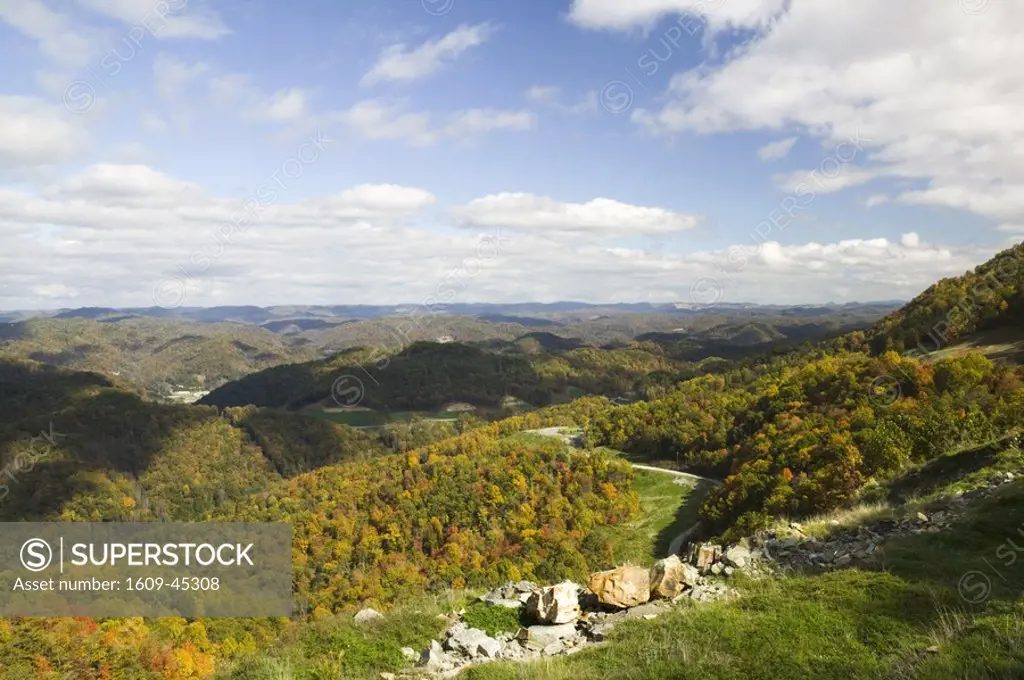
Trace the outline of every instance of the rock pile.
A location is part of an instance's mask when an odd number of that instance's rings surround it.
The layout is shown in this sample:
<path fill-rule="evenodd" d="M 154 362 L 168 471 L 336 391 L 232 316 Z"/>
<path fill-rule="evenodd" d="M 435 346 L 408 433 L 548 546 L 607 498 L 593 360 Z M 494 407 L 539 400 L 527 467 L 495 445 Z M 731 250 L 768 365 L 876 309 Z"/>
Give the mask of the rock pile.
<path fill-rule="evenodd" d="M 732 590 L 701 575 L 696 568 L 674 556 L 660 561 L 651 569 L 629 566 L 592 574 L 586 588 L 569 581 L 543 588 L 529 582 L 507 583 L 483 595 L 479 600 L 486 605 L 521 610 L 530 624 L 513 633 L 509 632 L 491 636 L 457 618 L 445 632 L 441 641 L 435 641 L 418 656 L 416 667 L 408 673 L 425 673 L 433 677 L 453 677 L 466 666 L 497 660 L 526 661 L 552 656 L 572 654 L 605 640 L 609 632 L 621 622 L 640 618 L 651 619 L 666 611 L 675 603 L 687 598 L 703 602 L 733 595 Z M 415 652 L 408 650 L 406 656 L 415 656 Z"/>

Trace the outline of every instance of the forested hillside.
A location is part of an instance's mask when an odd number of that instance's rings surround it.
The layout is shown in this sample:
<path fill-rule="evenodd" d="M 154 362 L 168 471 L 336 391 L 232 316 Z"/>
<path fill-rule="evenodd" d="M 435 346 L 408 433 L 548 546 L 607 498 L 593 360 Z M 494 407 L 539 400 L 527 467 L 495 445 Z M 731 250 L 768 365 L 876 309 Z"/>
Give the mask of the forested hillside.
<path fill-rule="evenodd" d="M 0 356 L 28 359 L 66 368 L 100 373 L 156 397 L 176 388 L 200 390 L 209 389 L 256 371 L 283 363 L 298 362 L 314 358 L 317 354 L 313 349 L 284 342 L 281 337 L 259 328 L 228 324 L 204 324 L 156 319 L 131 318 L 122 320 L 98 321 L 78 318 L 62 319 L 38 319 L 0 325 Z"/>
<path fill-rule="evenodd" d="M 961 276 L 940 280 L 916 297 L 908 304 L 883 318 L 866 333 L 874 351 L 881 351 L 891 348 L 899 351 L 910 350 L 928 352 L 940 349 L 978 331 L 1002 328 L 1020 329 L 1024 321 L 1024 244 L 1017 244 Z"/>

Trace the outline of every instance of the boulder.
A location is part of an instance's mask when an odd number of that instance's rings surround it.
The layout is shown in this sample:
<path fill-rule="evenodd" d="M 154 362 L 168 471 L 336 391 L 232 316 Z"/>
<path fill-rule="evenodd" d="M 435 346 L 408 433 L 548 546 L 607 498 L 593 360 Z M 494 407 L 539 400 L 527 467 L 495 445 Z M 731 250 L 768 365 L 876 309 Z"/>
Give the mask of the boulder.
<path fill-rule="evenodd" d="M 523 646 L 538 651 L 542 650 L 553 643 L 572 639 L 578 636 L 578 631 L 574 622 L 557 625 L 536 625 L 520 630 L 517 638 Z"/>
<path fill-rule="evenodd" d="M 467 627 L 461 623 L 453 627 L 445 644 L 448 650 L 459 653 L 470 658 L 475 658 L 478 654 L 481 646 L 492 648 L 492 643 L 500 649 L 500 644 L 488 636 L 483 630 Z"/>
<path fill-rule="evenodd" d="M 578 586 L 570 580 L 556 585 L 544 588 L 531 594 L 526 602 L 527 612 L 533 619 L 541 623 L 563 624 L 575 621 L 581 614 L 578 597 Z"/>
<path fill-rule="evenodd" d="M 743 569 L 751 562 L 751 551 L 743 545 L 734 545 L 724 552 L 724 560 L 727 565 L 737 568 Z"/>
<path fill-rule="evenodd" d="M 400 652 L 407 660 L 415 662 L 420 656 L 411 648 L 407 647 L 400 648 Z"/>
<path fill-rule="evenodd" d="M 649 600 L 651 592 L 650 570 L 634 566 L 624 566 L 616 569 L 591 574 L 588 584 L 589 589 L 597 596 L 601 604 L 622 609 L 645 603 Z"/>
<path fill-rule="evenodd" d="M 354 617 L 354 621 L 357 623 L 364 623 L 381 620 L 385 618 L 382 614 L 371 608 L 364 608 L 357 613 Z"/>
<path fill-rule="evenodd" d="M 720 559 L 722 555 L 722 546 L 713 544 L 700 544 L 695 549 L 691 560 L 701 574 L 706 574 L 710 572 L 712 565 Z"/>
<path fill-rule="evenodd" d="M 418 664 L 429 672 L 437 672 L 442 670 L 450 663 L 448 658 L 440 644 L 436 640 L 432 640 L 430 646 L 424 650 L 420 657 Z"/>
<path fill-rule="evenodd" d="M 502 645 L 498 640 L 489 637 L 485 637 L 478 642 L 475 656 L 482 657 L 488 659 L 497 659 L 501 653 Z"/>
<path fill-rule="evenodd" d="M 668 558 L 659 560 L 650 571 L 651 598 L 672 598 L 680 594 L 687 588 L 696 584 L 699 573 L 696 568 L 680 560 L 678 556 L 674 555 Z"/>

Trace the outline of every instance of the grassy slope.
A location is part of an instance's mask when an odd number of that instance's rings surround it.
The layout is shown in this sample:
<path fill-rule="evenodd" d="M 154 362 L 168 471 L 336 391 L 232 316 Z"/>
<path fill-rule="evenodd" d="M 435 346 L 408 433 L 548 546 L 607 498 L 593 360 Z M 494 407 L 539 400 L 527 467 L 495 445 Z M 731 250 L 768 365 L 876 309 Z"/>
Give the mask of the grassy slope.
<path fill-rule="evenodd" d="M 600 527 L 598 533 L 611 539 L 613 551 L 608 563 L 618 565 L 627 563 L 647 565 L 668 555 L 668 547 L 674 537 L 694 524 L 702 494 L 689 485 L 675 485 L 673 476 L 642 470 L 635 470 L 635 487 L 640 497 L 641 514 L 635 521 L 616 527 Z"/>
<path fill-rule="evenodd" d="M 874 570 L 844 570 L 823 575 L 740 583 L 746 595 L 739 601 L 677 610 L 656 620 L 631 622 L 617 629 L 610 645 L 566 658 L 526 666 L 492 665 L 470 670 L 465 676 L 473 680 L 653 679 L 864 678 L 893 679 L 1024 678 L 1024 604 L 1021 600 L 1024 566 L 1017 545 L 1024 549 L 1020 526 L 1024 526 L 1024 481 L 1007 485 L 999 493 L 978 503 L 961 521 L 946 532 L 893 539 L 885 545 L 884 558 Z"/>

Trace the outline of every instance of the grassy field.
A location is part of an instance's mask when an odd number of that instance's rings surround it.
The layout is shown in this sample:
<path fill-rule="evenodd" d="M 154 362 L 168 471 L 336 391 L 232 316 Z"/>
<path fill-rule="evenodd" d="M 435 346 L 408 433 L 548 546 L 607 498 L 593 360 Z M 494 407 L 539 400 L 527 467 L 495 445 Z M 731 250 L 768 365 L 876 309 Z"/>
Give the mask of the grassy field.
<path fill-rule="evenodd" d="M 619 565 L 627 563 L 649 566 L 655 561 L 667 556 L 669 545 L 673 538 L 693 525 L 697 520 L 697 511 L 707 489 L 703 484 L 696 486 L 674 484 L 675 478 L 667 474 L 635 469 L 635 488 L 639 494 L 640 512 L 639 518 L 627 524 L 611 527 L 600 527 L 596 533 L 600 536 L 609 538 L 613 547 L 610 564 Z"/>

